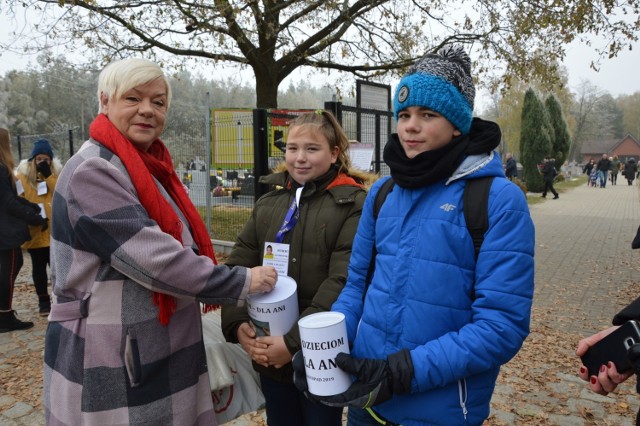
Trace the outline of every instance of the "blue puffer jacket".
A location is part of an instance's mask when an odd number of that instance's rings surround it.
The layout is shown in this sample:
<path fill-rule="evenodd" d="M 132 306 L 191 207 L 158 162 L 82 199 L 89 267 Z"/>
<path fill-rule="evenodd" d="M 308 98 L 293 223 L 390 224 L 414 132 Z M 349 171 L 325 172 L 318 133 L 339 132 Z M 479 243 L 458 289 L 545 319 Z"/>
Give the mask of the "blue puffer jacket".
<path fill-rule="evenodd" d="M 372 213 L 375 195 L 385 179 L 380 179 L 372 188 L 367 198 L 354 242 L 346 286 L 331 309 L 345 314 L 352 355 L 357 358 L 383 359 L 402 348 L 410 349 L 415 371 L 410 394 L 398 395 L 373 409 L 389 420 L 404 425 L 480 425 L 490 412 L 490 400 L 501 365 L 507 362 L 517 353 L 528 333 L 534 285 L 534 228 L 524 195 L 518 187 L 504 177 L 500 156 L 493 154 L 468 157 L 450 179 L 437 184 L 411 190 L 395 185 L 382 207 L 375 223 Z M 462 197 L 466 179 L 496 175 L 491 188 L 488 206 L 489 226 L 476 264 L 473 244 L 464 220 Z M 374 276 L 367 292 L 363 311 L 363 292 L 372 249 L 374 226 L 377 252 Z"/>

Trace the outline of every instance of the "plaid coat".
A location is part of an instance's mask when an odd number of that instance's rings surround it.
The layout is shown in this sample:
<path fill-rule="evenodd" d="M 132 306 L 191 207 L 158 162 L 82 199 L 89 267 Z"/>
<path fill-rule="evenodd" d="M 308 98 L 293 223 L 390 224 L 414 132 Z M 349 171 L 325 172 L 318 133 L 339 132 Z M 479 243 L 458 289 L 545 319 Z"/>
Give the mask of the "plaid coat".
<path fill-rule="evenodd" d="M 187 222 L 162 187 L 157 185 L 184 223 L 183 244 L 161 231 L 139 202 L 136 191 L 120 159 L 95 141 L 90 140 L 69 160 L 58 179 L 52 209 L 51 263 L 54 299 L 45 341 L 44 402 L 47 425 L 216 425 L 202 336 L 199 302 L 214 304 L 242 304 L 250 285 L 250 271 L 243 267 L 215 266 L 209 258 L 196 255 Z M 169 294 L 177 298 L 177 309 L 166 327 L 158 321 L 158 309 L 152 300 L 153 291 Z"/>

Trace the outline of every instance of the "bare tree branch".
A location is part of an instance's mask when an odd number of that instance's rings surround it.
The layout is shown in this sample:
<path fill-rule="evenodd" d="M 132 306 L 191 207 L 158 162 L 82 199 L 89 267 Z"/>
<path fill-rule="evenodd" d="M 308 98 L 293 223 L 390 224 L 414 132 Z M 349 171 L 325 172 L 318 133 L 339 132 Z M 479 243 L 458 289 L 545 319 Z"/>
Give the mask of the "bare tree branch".
<path fill-rule="evenodd" d="M 306 67 L 349 73 L 359 78 L 383 81 L 401 73 L 417 57 L 451 43 L 468 45 L 479 81 L 490 80 L 494 88 L 507 86 L 513 78 L 527 79 L 534 76 L 547 85 L 557 84 L 557 65 L 564 57 L 567 43 L 595 34 L 604 39 L 604 48 L 596 52 L 600 58 L 615 56 L 636 41 L 640 23 L 640 1 L 582 0 L 553 1 L 531 0 L 477 0 L 464 2 L 449 0 L 143 0 L 136 1 L 52 0 L 6 0 L 3 15 L 14 16 L 25 7 L 41 16 L 39 22 L 31 27 L 33 38 L 17 40 L 0 47 L 21 46 L 26 49 L 43 49 L 54 43 L 72 43 L 80 39 L 88 48 L 86 52 L 102 62 L 113 57 L 136 53 L 170 63 L 184 63 L 184 57 L 250 66 L 255 74 L 258 106 L 276 107 L 278 85 L 297 68 Z M 592 66 L 599 66 L 597 57 Z"/>

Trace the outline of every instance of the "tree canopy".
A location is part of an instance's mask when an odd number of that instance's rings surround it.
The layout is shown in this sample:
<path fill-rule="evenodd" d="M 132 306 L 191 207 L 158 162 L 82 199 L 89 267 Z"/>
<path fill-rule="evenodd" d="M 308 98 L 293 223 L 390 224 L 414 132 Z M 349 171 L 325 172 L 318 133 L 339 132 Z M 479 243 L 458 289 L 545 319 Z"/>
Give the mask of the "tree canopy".
<path fill-rule="evenodd" d="M 188 0 L 102 1 L 84 0 L 6 0 L 5 14 L 15 16 L 23 7 L 39 15 L 30 31 L 45 38 L 34 37 L 16 43 L 26 49 L 40 50 L 53 42 L 69 44 L 81 40 L 88 49 L 83 53 L 102 65 L 112 59 L 136 54 L 151 57 L 163 63 L 185 64 L 184 57 L 217 63 L 223 62 L 251 68 L 254 74 L 258 107 L 277 107 L 277 88 L 285 78 L 300 67 L 346 72 L 363 79 L 385 79 L 400 73 L 419 56 L 451 43 L 467 44 L 483 82 L 489 82 L 493 72 L 503 70 L 499 81 L 508 82 L 514 75 L 525 80 L 534 75 L 547 84 L 556 83 L 557 62 L 564 57 L 566 45 L 577 38 L 590 34 L 604 34 L 608 43 L 604 55 L 614 56 L 638 38 L 640 0 L 628 0 L 621 3 L 608 0 L 582 0 L 531 2 L 512 0 L 477 0 L 464 2 L 452 0 L 206 0 L 195 2 Z"/>

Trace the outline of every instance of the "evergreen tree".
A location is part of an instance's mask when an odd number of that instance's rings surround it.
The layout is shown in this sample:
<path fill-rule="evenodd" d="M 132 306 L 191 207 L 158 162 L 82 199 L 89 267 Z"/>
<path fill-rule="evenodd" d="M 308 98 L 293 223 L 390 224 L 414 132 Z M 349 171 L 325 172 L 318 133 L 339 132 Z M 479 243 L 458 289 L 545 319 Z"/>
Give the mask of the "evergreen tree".
<path fill-rule="evenodd" d="M 568 151 L 570 147 L 570 137 L 565 119 L 560 105 L 555 96 L 552 94 L 547 97 L 545 102 L 546 110 L 550 121 L 552 133 L 552 149 L 551 156 L 555 158 L 555 164 L 556 168 L 562 167 L 567 157 Z"/>
<path fill-rule="evenodd" d="M 525 94 L 522 110 L 520 144 L 521 162 L 523 166 L 523 177 L 526 182 L 528 190 L 534 192 L 541 192 L 544 187 L 542 176 L 539 172 L 537 167 L 542 161 L 544 157 L 550 153 L 552 146 L 551 141 L 550 124 L 545 109 L 533 89 L 529 88 Z"/>

